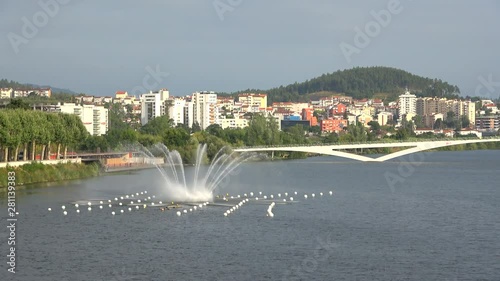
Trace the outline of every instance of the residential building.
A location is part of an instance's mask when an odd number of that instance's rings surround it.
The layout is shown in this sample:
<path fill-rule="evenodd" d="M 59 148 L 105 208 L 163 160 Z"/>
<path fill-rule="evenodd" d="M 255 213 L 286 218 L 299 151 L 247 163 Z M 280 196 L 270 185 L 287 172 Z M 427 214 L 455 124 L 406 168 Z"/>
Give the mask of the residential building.
<path fill-rule="evenodd" d="M 199 124 L 202 130 L 204 130 L 209 126 L 217 123 L 218 116 L 217 103 L 217 95 L 213 92 L 203 91 L 201 92 L 197 92 L 192 95 L 193 105 L 193 120 Z"/>
<path fill-rule="evenodd" d="M 13 93 L 13 89 L 11 88 L 1 88 L 0 91 L 0 99 L 10 99 L 12 97 Z"/>
<path fill-rule="evenodd" d="M 262 94 L 264 93 L 259 94 L 253 93 L 244 93 L 238 95 L 238 102 L 240 102 L 244 104 L 244 105 L 255 106 L 259 108 L 266 108 L 267 106 L 267 94 Z"/>
<path fill-rule="evenodd" d="M 243 128 L 248 126 L 248 124 L 249 120 L 242 118 L 241 118 L 237 115 L 236 114 L 235 118 L 220 118 L 218 119 L 218 123 L 221 127 L 222 129 L 231 128 L 229 129 Z"/>
<path fill-rule="evenodd" d="M 88 105 L 77 105 L 74 103 L 64 103 L 66 104 L 56 106 L 58 107 L 57 111 L 62 113 L 73 114 L 77 115 L 82 121 L 84 126 L 91 135 L 97 136 L 104 135 L 108 130 L 108 110 L 102 106 Z"/>
<path fill-rule="evenodd" d="M 186 105 L 186 101 L 187 100 L 182 97 L 176 97 L 174 98 L 169 100 L 168 113 L 169 117 L 173 120 L 175 126 L 176 125 L 181 124 L 185 124 L 185 116 L 184 112 Z"/>
<path fill-rule="evenodd" d="M 393 114 L 390 112 L 379 112 L 377 116 L 377 121 L 379 124 L 379 125 L 383 126 L 387 125 L 390 121 L 393 121 Z"/>
<path fill-rule="evenodd" d="M 316 116 L 314 116 L 314 109 L 312 108 L 305 108 L 303 109 L 302 110 L 302 120 L 306 120 L 310 122 L 310 126 L 316 126 L 318 125 L 318 121 Z"/>
<path fill-rule="evenodd" d="M 320 121 L 321 132 L 324 133 L 333 133 L 333 132 L 337 133 L 341 131 L 348 126 L 348 120 L 341 118 L 334 118 L 330 119 L 325 119 Z"/>
<path fill-rule="evenodd" d="M 495 130 L 496 131 L 500 129 L 500 116 L 477 116 L 475 120 L 475 128 L 478 129 L 491 131 Z"/>
<path fill-rule="evenodd" d="M 416 96 L 412 94 L 407 90 L 404 94 L 399 96 L 399 120 L 403 120 L 402 119 L 404 115 L 412 114 L 416 114 L 416 100 L 417 100 Z"/>
<path fill-rule="evenodd" d="M 163 89 L 155 93 L 151 91 L 149 93 L 141 95 L 141 123 L 143 126 L 153 119 L 157 117 L 164 116 L 166 113 L 166 102 L 169 97 L 169 90 Z"/>

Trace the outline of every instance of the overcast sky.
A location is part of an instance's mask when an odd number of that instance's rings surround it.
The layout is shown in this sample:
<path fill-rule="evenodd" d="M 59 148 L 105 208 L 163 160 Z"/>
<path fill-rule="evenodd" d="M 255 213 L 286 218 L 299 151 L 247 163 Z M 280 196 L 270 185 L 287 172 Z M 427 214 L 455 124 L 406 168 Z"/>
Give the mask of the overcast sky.
<path fill-rule="evenodd" d="M 48 0 L 32 1 L 4 0 L 0 3 L 0 52 L 0 77 L 27 83 L 44 84 L 95 95 L 113 95 L 118 89 L 137 92 L 143 88 L 168 88 L 173 95 L 184 95 L 201 90 L 225 91 L 229 92 L 251 88 L 265 89 L 296 82 L 301 82 L 328 72 L 359 66 L 389 66 L 403 69 L 422 76 L 442 79 L 459 86 L 463 94 L 474 95 L 482 77 L 487 80 L 490 74 L 494 81 L 500 81 L 500 1 L 493 0 L 473 1 L 464 0 L 456 1 L 421 1 L 401 0 L 399 5 L 392 3 L 397 0 L 344 1 L 326 0 L 181 0 L 144 1 Z M 370 33 L 368 42 L 355 41 L 356 27 L 363 31 L 368 26 Z M 480 89 L 483 96 L 488 92 L 496 97 L 500 95 L 500 86 L 496 83 L 493 90 Z M 383 16 L 375 25 L 373 11 L 383 15 L 390 15 L 390 20 Z M 40 3 L 60 3 L 46 11 Z M 340 45 L 356 51 L 346 56 Z M 158 68 L 160 72 L 156 76 L 148 74 Z"/>

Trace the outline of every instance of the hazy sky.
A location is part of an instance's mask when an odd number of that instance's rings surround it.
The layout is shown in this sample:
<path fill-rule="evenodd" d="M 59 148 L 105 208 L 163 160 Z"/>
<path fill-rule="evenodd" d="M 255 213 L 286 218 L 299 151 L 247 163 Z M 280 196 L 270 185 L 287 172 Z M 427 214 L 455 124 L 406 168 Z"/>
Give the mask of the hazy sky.
<path fill-rule="evenodd" d="M 401 0 L 397 6 L 395 0 L 369 1 L 301 0 L 182 0 L 142 1 L 46 0 L 32 1 L 2 0 L 0 4 L 0 53 L 0 77 L 25 82 L 50 85 L 96 95 L 112 95 L 119 89 L 131 91 L 143 88 L 169 88 L 172 95 L 185 95 L 197 90 L 232 91 L 254 88 L 264 89 L 296 82 L 301 82 L 328 72 L 359 66 L 389 66 L 403 69 L 422 76 L 442 79 L 459 86 L 463 94 L 473 95 L 480 82 L 478 77 L 500 82 L 500 34 L 500 1 L 493 0 L 475 1 L 464 0 L 458 1 L 421 1 Z M 356 27 L 363 30 L 368 26 L 370 33 L 369 42 L 355 41 Z M 481 93 L 499 97 L 500 83 L 481 88 Z M 356 50 L 347 60 L 340 47 L 343 42 Z M 375 25 L 373 13 L 380 11 L 391 18 L 384 17 Z M 40 3 L 58 3 L 46 12 Z M 160 72 L 155 80 L 149 73 L 158 67 Z"/>

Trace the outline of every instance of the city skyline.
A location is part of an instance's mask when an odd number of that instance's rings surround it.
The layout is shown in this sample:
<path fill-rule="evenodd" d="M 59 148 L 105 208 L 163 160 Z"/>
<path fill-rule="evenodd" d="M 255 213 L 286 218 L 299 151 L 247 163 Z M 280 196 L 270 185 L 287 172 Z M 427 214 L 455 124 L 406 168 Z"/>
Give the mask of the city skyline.
<path fill-rule="evenodd" d="M 8 2 L 0 4 L 4 24 L 0 27 L 4 35 L 0 49 L 6 55 L 0 73 L 0 77 L 26 83 L 46 85 L 99 96 L 113 95 L 119 89 L 138 96 L 141 87 L 147 91 L 168 87 L 172 95 L 183 96 L 199 90 L 230 92 L 252 88 L 263 90 L 309 79 L 338 70 L 356 67 L 381 65 L 398 68 L 421 76 L 441 79 L 459 87 L 463 95 L 475 96 L 479 88 L 481 96 L 499 97 L 500 74 L 496 68 L 495 55 L 500 46 L 500 39 L 493 36 L 500 21 L 500 4 L 495 1 L 483 1 L 476 3 L 464 1 L 451 2 L 374 1 L 361 5 L 358 0 L 351 3 L 331 3 L 321 0 L 304 3 L 297 1 L 258 2 L 217 0 L 200 3 L 193 1 L 170 3 L 149 2 L 147 6 L 131 1 L 106 3 L 71 0 L 47 0 L 32 3 Z M 28 33 L 30 23 L 35 28 Z"/>

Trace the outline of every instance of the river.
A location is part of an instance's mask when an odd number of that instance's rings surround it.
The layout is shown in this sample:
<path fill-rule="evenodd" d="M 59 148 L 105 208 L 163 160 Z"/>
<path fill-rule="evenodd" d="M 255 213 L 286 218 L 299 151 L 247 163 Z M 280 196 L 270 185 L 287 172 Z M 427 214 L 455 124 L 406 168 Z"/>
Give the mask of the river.
<path fill-rule="evenodd" d="M 294 196 L 294 204 L 275 204 L 273 218 L 266 217 L 268 203 L 252 200 L 227 217 L 222 216 L 227 208 L 210 205 L 178 217 L 175 210 L 161 212 L 157 206 L 120 214 L 118 207 L 100 209 L 94 205 L 91 212 L 80 206 L 80 214 L 68 203 L 79 200 L 106 200 L 146 190 L 157 202 L 163 198 L 164 183 L 158 171 L 152 169 L 42 186 L 31 186 L 17 191 L 18 220 L 16 224 L 16 274 L 7 273 L 7 200 L 4 195 L 0 204 L 2 211 L 1 253 L 4 258 L 0 280 L 291 280 L 500 280 L 500 150 L 420 153 L 382 163 L 365 163 L 333 157 L 316 157 L 298 160 L 245 163 L 224 184 L 222 191 L 235 196 L 251 192 L 277 196 Z M 67 216 L 63 215 L 61 205 L 66 205 Z M 110 215 L 113 209 L 118 215 Z"/>

